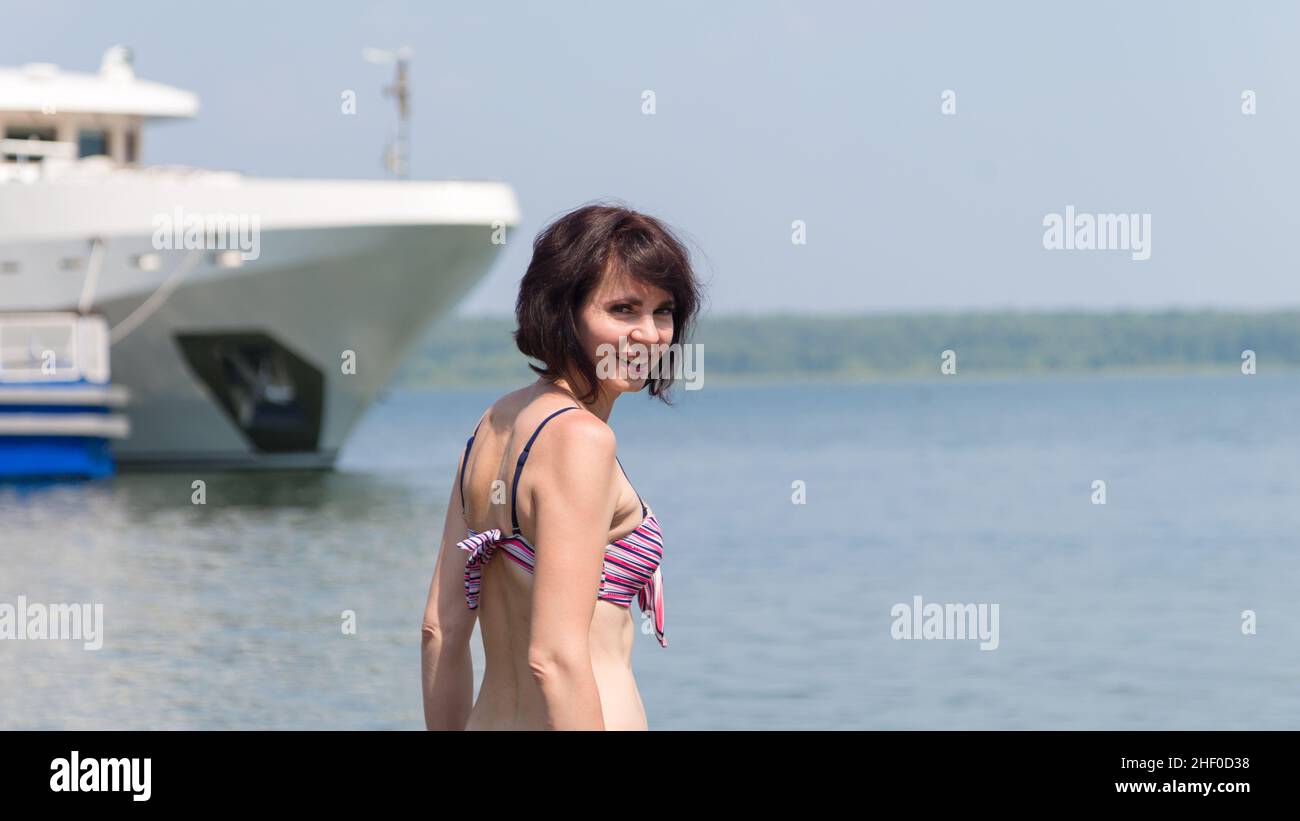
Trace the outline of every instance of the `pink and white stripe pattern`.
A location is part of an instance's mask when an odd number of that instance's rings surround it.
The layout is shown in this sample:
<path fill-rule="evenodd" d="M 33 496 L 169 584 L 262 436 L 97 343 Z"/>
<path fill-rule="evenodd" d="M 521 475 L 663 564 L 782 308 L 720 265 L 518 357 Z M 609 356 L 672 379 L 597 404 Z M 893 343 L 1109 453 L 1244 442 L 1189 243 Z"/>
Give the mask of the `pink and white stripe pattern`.
<path fill-rule="evenodd" d="M 652 513 L 646 517 L 632 533 L 606 546 L 598 598 L 629 608 L 634 595 L 642 612 L 650 618 L 658 641 L 666 649 L 664 601 L 661 567 L 663 555 L 662 531 Z M 504 539 L 500 529 L 495 528 L 480 532 L 470 529 L 468 538 L 457 543 L 457 547 L 469 553 L 465 569 L 464 584 L 468 609 L 477 609 L 481 590 L 482 567 L 501 549 L 515 563 L 531 574 L 535 567 L 536 551 L 520 533 Z"/>

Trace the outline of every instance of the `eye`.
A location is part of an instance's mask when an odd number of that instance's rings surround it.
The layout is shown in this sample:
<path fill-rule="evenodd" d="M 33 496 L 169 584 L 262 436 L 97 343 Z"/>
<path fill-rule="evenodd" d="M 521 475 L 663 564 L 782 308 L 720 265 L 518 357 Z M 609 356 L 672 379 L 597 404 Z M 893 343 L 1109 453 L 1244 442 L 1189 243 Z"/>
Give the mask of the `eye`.
<path fill-rule="evenodd" d="M 629 304 L 619 304 L 614 306 L 613 306 L 611 310 L 616 313 L 623 312 L 624 310 L 631 311 L 633 307 Z M 655 312 L 659 314 L 672 315 L 674 308 L 661 308 Z"/>

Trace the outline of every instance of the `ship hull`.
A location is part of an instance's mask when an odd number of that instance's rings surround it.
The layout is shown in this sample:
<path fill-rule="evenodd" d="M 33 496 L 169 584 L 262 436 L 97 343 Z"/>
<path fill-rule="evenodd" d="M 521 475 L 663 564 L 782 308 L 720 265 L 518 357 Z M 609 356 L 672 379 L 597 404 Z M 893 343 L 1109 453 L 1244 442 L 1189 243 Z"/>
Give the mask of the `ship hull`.
<path fill-rule="evenodd" d="M 513 193 L 500 184 L 448 183 L 455 190 L 480 185 L 462 216 L 437 183 L 340 183 L 333 192 L 322 182 L 314 191 L 295 181 L 270 197 L 220 186 L 204 201 L 200 191 L 115 192 L 87 187 L 81 197 L 102 197 L 99 221 L 83 201 L 65 213 L 59 231 L 37 231 L 34 220 L 58 202 L 24 208 L 12 186 L 0 187 L 0 213 L 28 219 L 27 231 L 11 220 L 0 235 L 0 262 L 10 263 L 0 278 L 0 310 L 66 310 L 76 308 L 96 255 L 88 251 L 95 236 L 102 242 L 92 306 L 115 329 L 111 355 L 113 381 L 130 389 L 130 438 L 113 444 L 121 468 L 210 466 L 233 468 L 330 468 L 360 418 L 428 327 L 447 314 L 482 279 L 501 250 L 503 229 L 516 221 Z M 159 248 L 158 215 L 171 213 L 184 200 L 187 213 L 255 214 L 259 225 L 257 258 L 232 264 L 231 254 L 210 248 Z M 350 203 L 322 203 L 319 198 L 352 194 Z M 154 270 L 143 270 L 139 258 L 151 255 Z M 396 196 L 378 202 L 386 184 Z"/>

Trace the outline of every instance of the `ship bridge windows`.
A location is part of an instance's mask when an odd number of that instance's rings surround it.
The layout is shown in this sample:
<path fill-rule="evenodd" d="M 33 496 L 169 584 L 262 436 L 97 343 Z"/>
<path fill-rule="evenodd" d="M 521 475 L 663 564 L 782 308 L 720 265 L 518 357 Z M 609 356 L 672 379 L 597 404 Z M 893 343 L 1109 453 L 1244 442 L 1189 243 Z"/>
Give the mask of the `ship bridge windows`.
<path fill-rule="evenodd" d="M 109 155 L 109 148 L 108 133 L 105 129 L 91 128 L 83 128 L 78 131 L 78 158 L 103 155 Z"/>
<path fill-rule="evenodd" d="M 56 129 L 52 127 L 8 126 L 5 130 L 5 139 L 36 139 L 50 141 L 56 140 Z"/>

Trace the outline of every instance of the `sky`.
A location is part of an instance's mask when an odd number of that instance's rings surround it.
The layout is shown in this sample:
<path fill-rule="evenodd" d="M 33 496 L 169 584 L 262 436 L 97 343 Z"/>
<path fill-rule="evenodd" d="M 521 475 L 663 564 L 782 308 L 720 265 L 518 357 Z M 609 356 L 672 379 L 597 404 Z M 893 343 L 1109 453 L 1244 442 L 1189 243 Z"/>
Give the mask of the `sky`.
<path fill-rule="evenodd" d="M 223 2 L 20 3 L 0 0 L 0 65 L 51 61 L 69 70 L 96 71 L 104 49 L 119 42 L 133 48 L 137 76 L 195 91 L 202 103 L 198 119 L 152 126 L 144 136 L 143 159 L 279 177 L 382 178 L 381 154 L 396 120 L 393 102 L 379 95 L 392 70 L 362 60 L 363 47 L 412 47 L 411 176 L 418 179 L 482 179 L 508 182 L 518 195 L 523 218 L 490 273 L 458 309 L 460 315 L 509 315 L 538 230 L 558 215 L 591 201 L 614 199 L 664 220 L 688 238 L 712 316 L 1021 309 L 1287 308 L 1300 305 L 1296 197 L 1300 173 L 1300 3 L 1161 2 L 999 3 L 661 2 L 657 3 Z M 1150 215 L 1150 257 L 1138 260 L 1125 249 L 1046 249 L 1044 219 L 1069 207 L 1077 213 Z M 356 92 L 356 116 L 341 114 L 343 91 Z M 1255 114 L 1242 113 L 1245 91 L 1254 92 Z M 654 114 L 642 113 L 646 90 L 654 93 Z"/>

